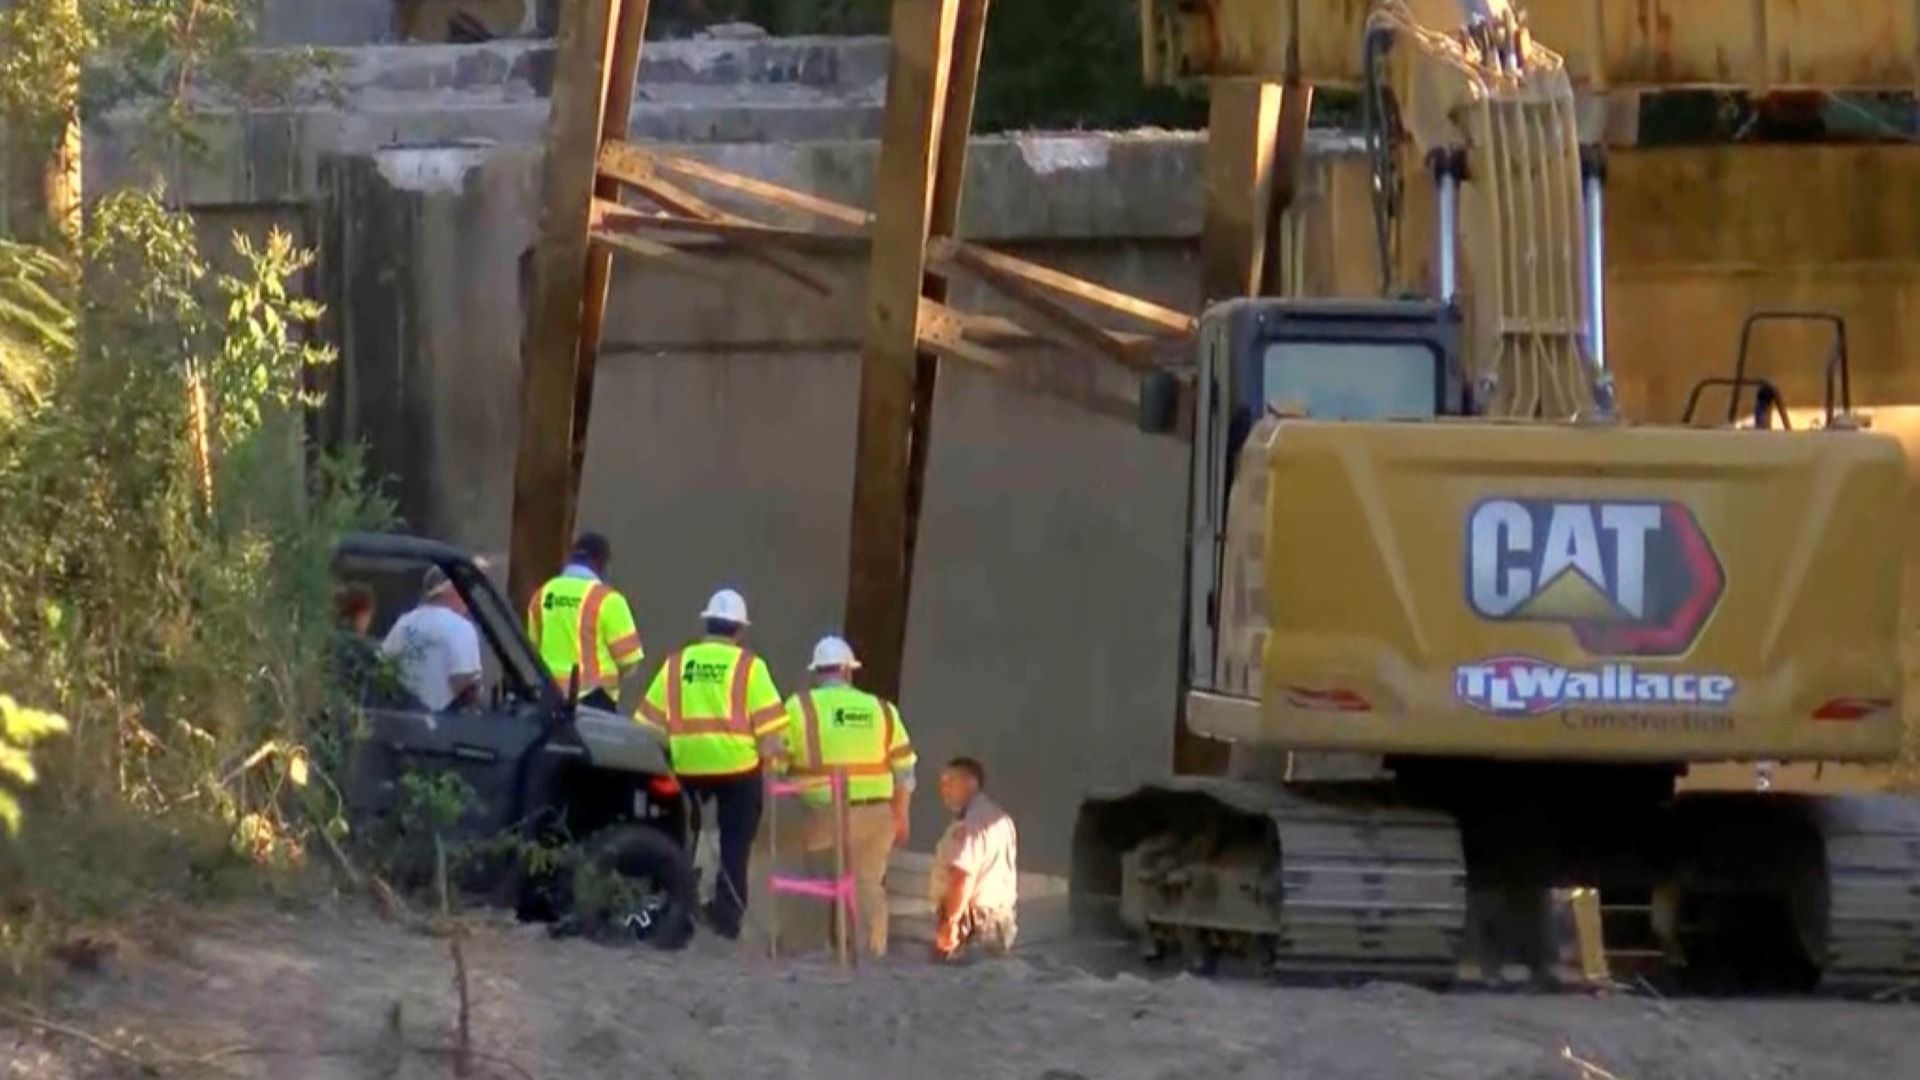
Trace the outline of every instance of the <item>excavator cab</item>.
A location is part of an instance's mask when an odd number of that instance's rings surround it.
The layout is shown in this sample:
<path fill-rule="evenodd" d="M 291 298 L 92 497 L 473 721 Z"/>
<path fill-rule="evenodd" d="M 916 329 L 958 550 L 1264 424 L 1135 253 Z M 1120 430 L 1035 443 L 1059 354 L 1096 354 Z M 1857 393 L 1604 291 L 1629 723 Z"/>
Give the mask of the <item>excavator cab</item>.
<path fill-rule="evenodd" d="M 1460 363 L 1460 317 L 1456 305 L 1428 299 L 1244 298 L 1215 304 L 1200 319 L 1197 369 L 1192 373 L 1193 433 L 1191 521 L 1189 671 L 1197 676 L 1213 670 L 1227 503 L 1243 446 L 1256 421 L 1270 413 L 1334 420 L 1422 420 L 1470 414 L 1471 401 Z M 1173 373 L 1164 373 L 1141 388 L 1140 427 L 1149 433 L 1167 433 L 1175 424 L 1173 404 L 1183 396 Z"/>

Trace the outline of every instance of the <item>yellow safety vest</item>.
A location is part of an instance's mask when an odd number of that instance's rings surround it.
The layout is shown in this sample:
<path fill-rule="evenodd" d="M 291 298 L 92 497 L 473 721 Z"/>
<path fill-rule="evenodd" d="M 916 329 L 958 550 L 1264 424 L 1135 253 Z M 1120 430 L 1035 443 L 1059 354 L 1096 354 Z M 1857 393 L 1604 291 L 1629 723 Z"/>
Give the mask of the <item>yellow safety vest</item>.
<path fill-rule="evenodd" d="M 907 731 L 892 703 L 848 685 L 826 685 L 796 694 L 786 705 L 787 714 L 797 722 L 789 727 L 786 736 L 791 776 L 824 781 L 836 770 L 844 770 L 848 777 L 848 799 L 854 803 L 890 800 L 895 792 L 895 769 L 911 768 L 917 760 Z M 803 794 L 805 801 L 817 806 L 828 805 L 832 793 L 825 782 L 810 785 Z"/>
<path fill-rule="evenodd" d="M 583 695 L 600 688 L 617 702 L 621 674 L 638 664 L 645 653 L 628 602 L 619 592 L 593 579 L 560 575 L 547 583 L 532 596 L 527 613 L 528 633 L 559 691 L 566 694 L 575 666 L 579 667 L 579 691 Z"/>
<path fill-rule="evenodd" d="M 729 640 L 709 639 L 686 646 L 668 657 L 635 713 L 635 721 L 666 733 L 674 772 L 689 777 L 732 776 L 756 770 L 760 765 L 759 740 L 782 733 L 789 719 L 767 667 L 760 658 Z"/>

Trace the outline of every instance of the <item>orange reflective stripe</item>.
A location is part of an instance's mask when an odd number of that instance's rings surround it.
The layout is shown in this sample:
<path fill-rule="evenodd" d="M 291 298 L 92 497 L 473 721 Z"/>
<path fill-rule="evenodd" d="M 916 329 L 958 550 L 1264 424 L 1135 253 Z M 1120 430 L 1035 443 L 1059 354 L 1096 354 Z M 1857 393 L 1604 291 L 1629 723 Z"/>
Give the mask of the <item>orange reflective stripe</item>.
<path fill-rule="evenodd" d="M 752 724 L 748 711 L 748 691 L 751 672 L 756 659 L 750 651 L 740 649 L 736 660 L 731 683 L 727 721 L 732 723 L 737 733 L 752 735 Z"/>
<path fill-rule="evenodd" d="M 749 718 L 749 725 L 754 734 L 759 735 L 779 726 L 779 722 L 785 720 L 786 716 L 784 704 L 776 704 L 753 713 Z"/>
<path fill-rule="evenodd" d="M 638 706 L 638 712 L 642 718 L 658 727 L 666 728 L 669 722 L 666 713 L 643 699 Z"/>
<path fill-rule="evenodd" d="M 793 775 L 809 777 L 816 776 L 825 776 L 838 772 L 851 776 L 886 776 L 891 774 L 893 768 L 888 764 L 863 763 L 865 764 L 837 764 L 830 766 L 810 766 L 791 770 Z"/>
<path fill-rule="evenodd" d="M 643 644 L 638 633 L 631 633 L 613 641 L 609 646 L 609 650 L 616 661 L 640 651 Z"/>
<path fill-rule="evenodd" d="M 582 670 L 582 687 L 599 687 L 602 683 L 598 635 L 598 624 L 601 608 L 610 591 L 606 586 L 597 583 L 590 586 L 581 606 L 576 636 L 576 645 L 578 657 Z"/>
<path fill-rule="evenodd" d="M 544 586 L 535 592 L 529 604 L 528 618 L 531 628 L 531 636 L 537 651 L 543 649 L 543 616 L 542 607 L 546 590 Z"/>
<path fill-rule="evenodd" d="M 715 734 L 732 735 L 737 734 L 729 720 L 723 718 L 691 719 L 683 718 L 670 728 L 673 735 L 711 735 Z"/>
<path fill-rule="evenodd" d="M 804 734 L 808 765 L 817 771 L 823 764 L 820 741 L 818 712 L 811 690 L 798 695 L 804 716 Z"/>
<path fill-rule="evenodd" d="M 668 664 L 667 703 L 665 713 L 665 725 L 670 733 L 676 731 L 684 721 L 683 698 L 683 652 L 676 651 L 670 658 Z"/>
<path fill-rule="evenodd" d="M 888 758 L 893 762 L 915 755 L 910 742 L 894 742 L 901 732 L 896 710 L 893 705 L 883 700 L 881 703 L 886 726 L 886 734 L 885 745 Z"/>

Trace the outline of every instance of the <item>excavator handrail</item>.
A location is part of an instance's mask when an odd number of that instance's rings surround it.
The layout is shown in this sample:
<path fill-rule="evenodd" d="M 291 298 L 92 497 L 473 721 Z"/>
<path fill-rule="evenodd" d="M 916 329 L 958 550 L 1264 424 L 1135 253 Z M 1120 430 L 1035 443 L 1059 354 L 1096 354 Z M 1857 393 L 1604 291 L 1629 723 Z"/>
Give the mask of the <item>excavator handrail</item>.
<path fill-rule="evenodd" d="M 1843 413 L 1851 413 L 1850 367 L 1844 318 L 1834 312 L 1780 309 L 1751 311 L 1743 323 L 1733 379 L 1735 390 L 1729 401 L 1727 421 L 1730 425 L 1736 421 L 1739 386 L 1746 382 L 1758 382 L 1762 380 L 1747 380 L 1745 375 L 1753 330 L 1761 322 L 1807 322 L 1828 323 L 1833 329 L 1833 348 L 1827 360 L 1824 375 L 1824 419 L 1826 426 L 1831 427 L 1835 414 L 1834 388 L 1837 373 L 1840 390 L 1840 406 Z"/>
<path fill-rule="evenodd" d="M 1740 376 L 1730 377 L 1719 376 L 1704 378 L 1696 382 L 1689 395 L 1681 420 L 1682 425 L 1691 425 L 1703 391 L 1709 387 L 1722 386 L 1730 387 L 1728 424 L 1734 423 L 1741 391 L 1747 384 L 1756 387 L 1756 424 L 1764 416 L 1769 404 L 1778 415 L 1783 430 L 1792 431 L 1791 420 L 1777 387 L 1770 380 L 1760 377 L 1747 378 Z"/>

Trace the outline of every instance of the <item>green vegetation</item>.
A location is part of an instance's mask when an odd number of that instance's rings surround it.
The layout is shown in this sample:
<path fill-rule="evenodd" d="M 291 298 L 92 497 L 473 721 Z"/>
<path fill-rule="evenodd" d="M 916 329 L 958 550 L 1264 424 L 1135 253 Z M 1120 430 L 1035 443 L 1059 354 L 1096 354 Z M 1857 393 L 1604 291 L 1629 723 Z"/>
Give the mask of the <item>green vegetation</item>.
<path fill-rule="evenodd" d="M 77 234 L 0 237 L 0 521 L 0 692 L 0 821 L 22 818 L 17 835 L 0 838 L 0 961 L 17 976 L 73 926 L 167 898 L 191 899 L 276 880 L 256 867 L 299 870 L 320 833 L 343 830 L 331 777 L 338 749 L 315 733 L 330 709 L 331 547 L 340 530 L 385 522 L 390 510 L 361 486 L 357 461 L 326 456 L 305 441 L 313 372 L 333 357 L 305 336 L 319 309 L 287 288 L 312 259 L 283 234 L 232 238 L 231 270 L 215 271 L 196 242 L 192 222 L 155 187 L 92 193 Z M 155 119 L 176 113 L 195 72 L 221 70 L 251 18 L 252 1 L 20 0 L 0 23 L 0 110 L 16 134 L 78 105 L 64 60 L 78 58 L 84 85 L 169 89 Z"/>
<path fill-rule="evenodd" d="M 22 814 L 15 788 L 30 787 L 38 780 L 38 774 L 29 753 L 36 744 L 54 735 L 64 734 L 68 729 L 65 719 L 53 714 L 20 706 L 10 697 L 0 694 L 0 824 L 9 836 L 18 834 Z"/>

